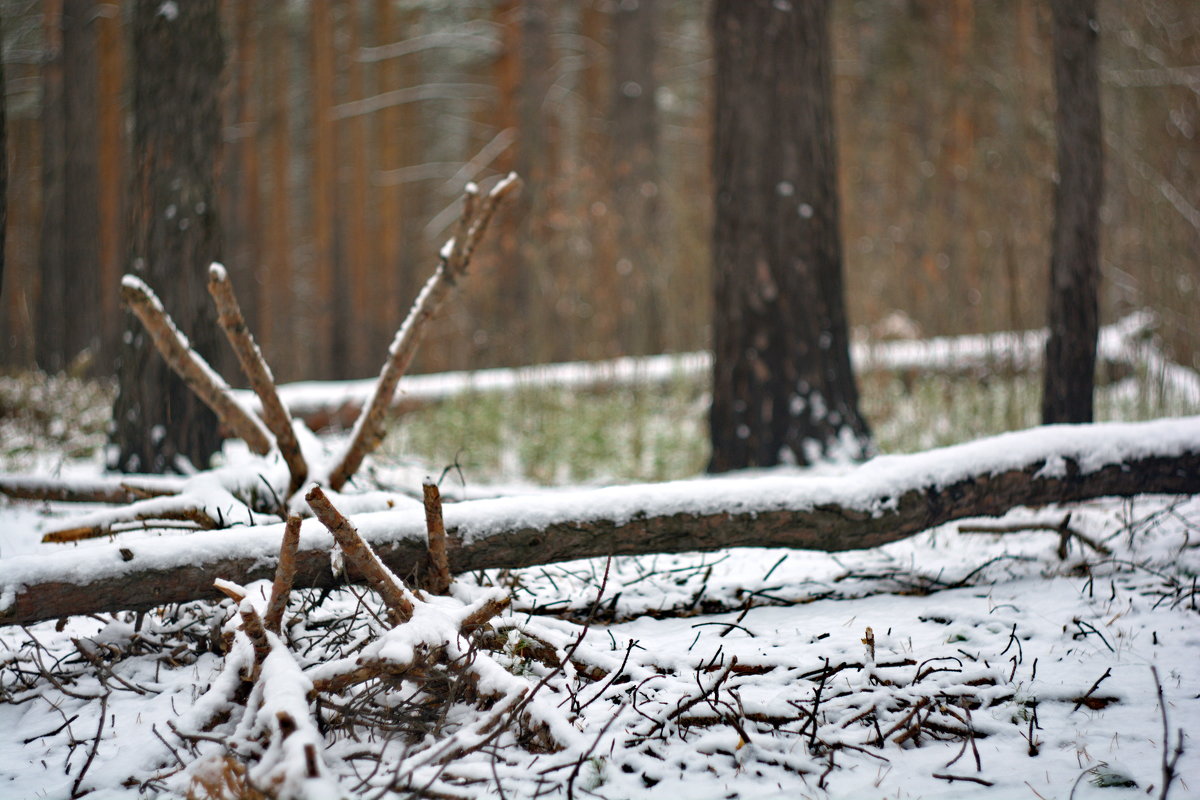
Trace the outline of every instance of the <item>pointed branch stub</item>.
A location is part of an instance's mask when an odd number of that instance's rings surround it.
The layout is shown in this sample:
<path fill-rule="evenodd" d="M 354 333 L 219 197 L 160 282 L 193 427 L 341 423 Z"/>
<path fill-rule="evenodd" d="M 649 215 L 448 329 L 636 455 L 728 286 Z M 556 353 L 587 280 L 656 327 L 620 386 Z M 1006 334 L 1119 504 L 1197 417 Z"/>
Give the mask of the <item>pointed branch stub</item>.
<path fill-rule="evenodd" d="M 442 249 L 438 266 L 423 288 L 389 348 L 389 357 L 381 372 L 370 401 L 364 408 L 355 424 L 351 440 L 342 458 L 328 480 L 331 489 L 338 491 L 356 473 L 366 456 L 378 448 L 385 436 L 385 421 L 399 382 L 410 366 L 430 320 L 434 318 L 451 292 L 459 278 L 466 274 L 475 250 L 500 204 L 515 195 L 521 184 L 516 174 L 509 174 L 486 195 L 480 196 L 474 184 L 468 185 L 464 198 L 463 209 L 455 229 L 455 235 Z"/>
<path fill-rule="evenodd" d="M 281 455 L 289 469 L 290 479 L 286 496 L 290 498 L 304 484 L 308 474 L 308 467 L 295 434 L 291 416 L 278 394 L 274 377 L 245 321 L 226 270 L 221 264 L 213 263 L 209 270 L 208 290 L 218 311 L 218 321 L 236 355 L 242 370 L 262 404 L 264 422 L 274 436 Z"/>

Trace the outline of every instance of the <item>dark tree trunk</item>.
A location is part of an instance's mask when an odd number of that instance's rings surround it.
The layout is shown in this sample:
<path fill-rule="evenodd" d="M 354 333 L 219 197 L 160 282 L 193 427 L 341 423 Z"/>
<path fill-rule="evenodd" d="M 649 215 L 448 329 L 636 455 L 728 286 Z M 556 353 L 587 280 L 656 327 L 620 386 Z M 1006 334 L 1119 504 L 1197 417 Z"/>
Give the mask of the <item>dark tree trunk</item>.
<path fill-rule="evenodd" d="M 634 3 L 617 2 L 613 14 L 612 65 L 612 171 L 614 202 L 618 225 L 616 270 L 625 289 L 619 294 L 630 307 L 620 310 L 632 335 L 624 344 L 624 352 L 655 353 L 663 351 L 661 279 L 661 261 L 658 245 L 660 235 L 658 154 L 659 126 L 656 98 L 658 86 L 655 74 L 656 36 L 655 32 L 656 0 L 640 0 Z"/>
<path fill-rule="evenodd" d="M 7 223 L 7 188 L 8 180 L 7 157 L 7 101 L 6 92 L 0 93 L 0 292 L 2 292 L 5 257 L 5 250 Z M 0 88 L 6 87 L 4 75 L 3 59 L 0 57 Z M 0 42 L 3 42 L 3 28 L 2 13 L 0 13 Z"/>
<path fill-rule="evenodd" d="M 44 6 L 44 25 L 46 60 L 42 70 L 41 130 L 42 134 L 42 215 L 38 253 L 40 282 L 36 311 L 35 356 L 39 368 L 48 371 L 61 371 L 66 365 L 65 328 L 63 322 L 65 315 L 65 233 L 66 227 L 64 203 L 65 135 L 62 22 L 62 0 L 49 0 Z"/>
<path fill-rule="evenodd" d="M 223 59 L 217 0 L 195 0 L 167 5 L 155 0 L 137 0 L 133 16 L 133 138 L 134 180 L 130 213 L 130 271 L 146 280 L 199 352 L 212 362 L 217 350 L 217 324 L 205 288 L 208 265 L 219 258 L 221 238 L 216 207 L 216 177 L 220 138 L 218 91 Z M 119 391 L 114 410 L 115 434 L 120 453 L 114 467 L 127 472 L 162 472 L 179 468 L 180 456 L 203 468 L 220 444 L 216 418 L 167 367 L 131 315 L 118 367 Z"/>
<path fill-rule="evenodd" d="M 549 231 L 545 218 L 550 204 L 553 141 L 546 99 L 554 80 L 551 43 L 554 8 L 558 5 L 547 0 L 521 0 L 516 5 L 519 28 L 519 83 L 515 86 L 516 116 L 518 129 L 516 170 L 525 183 L 512 216 L 517 223 L 516 256 L 504 280 L 501 307 L 519 312 L 507 317 L 513 323 L 506 326 L 510 361 L 523 364 L 546 358 L 554 351 L 554 341 L 536 340 L 535 333 L 543 320 L 548 320 L 544 306 L 554 303 L 552 298 L 539 297 L 536 286 L 551 286 L 550 280 L 542 284 L 542 276 L 547 274 L 546 256 Z"/>
<path fill-rule="evenodd" d="M 61 370 L 83 351 L 96 346 L 101 338 L 99 287 L 100 267 L 97 76 L 97 7 L 94 0 L 65 0 L 46 14 L 47 42 L 51 60 L 46 69 L 43 134 L 47 156 L 44 163 L 45 199 L 42 238 L 42 290 L 39 300 L 38 328 L 39 364 L 47 370 Z"/>
<path fill-rule="evenodd" d="M 1055 188 L 1055 218 L 1052 242 L 1048 320 L 1050 334 L 1046 350 L 1043 423 L 1081 423 L 1093 420 L 1093 396 L 1098 324 L 1099 247 L 1099 214 L 1103 191 L 1103 163 L 1098 71 L 1098 30 L 1096 0 L 1053 0 L 1054 78 L 1058 104 L 1056 118 L 1059 180 Z"/>
<path fill-rule="evenodd" d="M 827 457 L 862 458 L 870 449 L 869 430 L 858 410 L 857 390 L 851 367 L 844 305 L 832 109 L 829 0 L 784 4 L 763 0 L 716 0 L 713 21 L 716 66 L 714 172 L 714 387 L 710 419 L 712 446 L 711 472 L 788 463 L 806 464 Z"/>

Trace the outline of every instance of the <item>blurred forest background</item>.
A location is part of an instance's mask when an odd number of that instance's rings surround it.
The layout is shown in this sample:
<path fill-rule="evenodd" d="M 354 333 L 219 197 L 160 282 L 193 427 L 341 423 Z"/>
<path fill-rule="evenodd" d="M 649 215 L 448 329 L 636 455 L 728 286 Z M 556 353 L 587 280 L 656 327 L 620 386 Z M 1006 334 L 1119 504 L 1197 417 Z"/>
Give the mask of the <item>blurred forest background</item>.
<path fill-rule="evenodd" d="M 430 334 L 415 371 L 436 371 L 703 349 L 710 341 L 711 73 L 708 3 L 635 0 L 419 2 L 415 0 L 226 0 L 222 5 L 226 57 L 220 207 L 224 256 L 251 326 L 281 381 L 371 377 L 446 238 L 465 182 L 517 170 L 528 186 L 476 258 L 471 284 Z M 835 93 L 848 311 L 852 325 L 882 330 L 903 311 L 923 336 L 1044 326 L 1055 146 L 1049 8 L 1037 0 L 841 0 L 834 4 Z M 81 0 L 0 0 L 9 146 L 9 223 L 0 324 L 0 366 L 110 373 L 123 323 L 118 284 L 126 268 L 124 200 L 129 182 L 129 4 Z M 1102 106 L 1107 177 L 1102 244 L 1102 321 L 1145 306 L 1157 310 L 1163 341 L 1175 361 L 1200 369 L 1200 4 L 1194 0 L 1103 0 L 1100 5 Z"/>

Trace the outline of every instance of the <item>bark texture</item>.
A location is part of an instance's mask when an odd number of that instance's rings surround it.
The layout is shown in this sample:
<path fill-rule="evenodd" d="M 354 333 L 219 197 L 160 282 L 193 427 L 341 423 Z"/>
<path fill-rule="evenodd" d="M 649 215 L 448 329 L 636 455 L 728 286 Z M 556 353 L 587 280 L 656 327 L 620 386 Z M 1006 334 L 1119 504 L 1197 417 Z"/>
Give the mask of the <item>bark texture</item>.
<path fill-rule="evenodd" d="M 220 142 L 219 83 L 223 60 L 217 0 L 197 0 L 175 4 L 138 0 L 133 10 L 133 135 L 134 177 L 129 227 L 130 271 L 161 291 L 163 305 L 191 338 L 193 348 L 216 367 L 217 325 L 204 288 L 209 264 L 220 260 L 221 236 L 217 216 L 215 182 Z M 180 457 L 203 469 L 221 442 L 216 418 L 158 356 L 150 341 L 134 321 L 129 323 L 118 363 L 119 392 L 114 408 L 115 439 L 119 452 L 113 467 L 126 472 L 163 472 L 180 468 Z"/>
<path fill-rule="evenodd" d="M 715 194 L 714 242 L 713 399 L 710 422 L 713 451 L 710 470 L 716 472 L 754 466 L 810 462 L 828 456 L 862 458 L 869 450 L 869 431 L 858 410 L 857 388 L 851 369 L 843 287 L 832 104 L 829 0 L 785 4 L 762 0 L 716 0 L 713 20 L 716 67 L 714 168 Z"/>
<path fill-rule="evenodd" d="M 655 73 L 657 0 L 640 0 L 636 2 L 617 2 L 613 8 L 611 129 L 613 197 L 618 226 L 616 271 L 625 290 L 618 293 L 624 305 L 620 315 L 634 319 L 635 304 L 642 306 L 644 323 L 632 325 L 632 337 L 623 343 L 624 352 L 641 354 L 660 353 L 664 347 L 661 237 L 658 164 L 659 126 L 657 103 L 658 80 Z"/>
<path fill-rule="evenodd" d="M 892 501 L 887 512 L 876 515 L 836 505 L 782 510 L 636 516 L 626 521 L 557 519 L 538 529 L 515 527 L 464 543 L 454 526 L 446 529 L 450 572 L 459 573 L 488 568 L 517 568 L 579 558 L 714 550 L 732 546 L 781 547 L 835 552 L 876 547 L 956 519 L 1003 514 L 1013 507 L 1070 502 L 1106 496 L 1131 496 L 1145 493 L 1200 494 L 1200 449 L 1173 456 L 1149 456 L 1082 474 L 1070 459 L 1063 477 L 1046 476 L 1044 460 L 995 474 L 980 474 L 946 485 L 912 485 L 899 496 L 879 496 L 879 501 Z M 0 590 L 9 601 L 0 613 L 0 624 L 21 624 L 76 614 L 152 608 L 163 604 L 218 596 L 212 585 L 214 575 L 242 584 L 272 578 L 274 542 L 262 553 L 168 567 L 140 563 L 137 541 L 93 551 L 96 564 L 118 557 L 129 565 L 120 578 L 74 583 L 67 580 L 8 580 L 0 571 Z M 372 540 L 373 552 L 393 574 L 421 581 L 429 559 L 424 536 Z M 328 549 L 302 546 L 295 558 L 294 588 L 331 587 L 340 583 L 331 571 Z"/>
<path fill-rule="evenodd" d="M 1050 334 L 1046 350 L 1043 407 L 1043 423 L 1085 423 L 1093 420 L 1093 399 L 1098 327 L 1099 243 L 1099 216 L 1103 193 L 1103 162 L 1099 80 L 1097 63 L 1099 31 L 1096 0 L 1053 0 L 1054 80 L 1058 106 L 1056 112 L 1058 181 L 1055 187 L 1055 218 L 1052 241 L 1048 319 Z"/>

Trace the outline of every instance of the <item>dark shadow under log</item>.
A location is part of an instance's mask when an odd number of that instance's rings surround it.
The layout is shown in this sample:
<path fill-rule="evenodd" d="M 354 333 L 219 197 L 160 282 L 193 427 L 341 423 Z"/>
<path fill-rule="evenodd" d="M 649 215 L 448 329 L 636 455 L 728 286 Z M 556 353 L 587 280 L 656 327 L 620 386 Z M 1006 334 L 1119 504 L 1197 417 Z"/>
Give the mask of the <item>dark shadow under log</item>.
<path fill-rule="evenodd" d="M 630 489 L 602 489 L 572 494 L 530 526 L 523 510 L 545 498 L 482 500 L 448 505 L 445 509 L 449 563 L 454 574 L 485 568 L 517 568 L 579 558 L 711 550 L 729 547 L 781 547 L 835 552 L 870 548 L 897 541 L 946 522 L 973 517 L 1002 515 L 1014 507 L 1065 503 L 1110 496 L 1200 494 L 1200 426 L 1200 419 L 1149 422 L 1160 442 L 1163 430 L 1179 431 L 1179 440 L 1163 443 L 1160 455 L 1147 454 L 1085 469 L 1087 433 L 1104 426 L 1080 426 L 1061 455 L 1048 455 L 1016 468 L 996 439 L 964 446 L 992 445 L 980 453 L 997 453 L 990 468 L 985 457 L 977 473 L 937 482 L 938 452 L 886 459 L 885 468 L 868 464 L 836 480 L 793 478 L 794 507 L 757 507 L 754 479 L 721 485 L 737 511 L 667 512 L 671 504 L 657 501 L 656 492 L 703 495 L 710 491 L 703 482 L 634 487 L 643 502 L 606 518 L 597 511 L 608 497 L 627 497 Z M 242 584 L 272 578 L 282 524 L 114 543 L 47 555 L 0 560 L 0 624 L 17 624 L 86 613 L 147 609 L 164 604 L 218 596 L 211 584 L 216 576 Z M 355 515 L 354 522 L 386 565 L 398 576 L 417 579 L 428 566 L 424 520 L 410 511 Z M 328 556 L 333 541 L 315 520 L 306 520 L 296 561 L 294 588 L 335 586 Z M 1121 446 L 1143 454 L 1154 450 L 1135 444 L 1142 428 L 1126 425 Z M 1052 437 L 1035 428 L 1010 440 L 1016 447 Z M 960 464 L 971 451 L 960 450 L 946 459 Z M 825 502 L 843 495 L 854 501 Z M 1050 457 L 1057 468 L 1046 469 Z"/>

